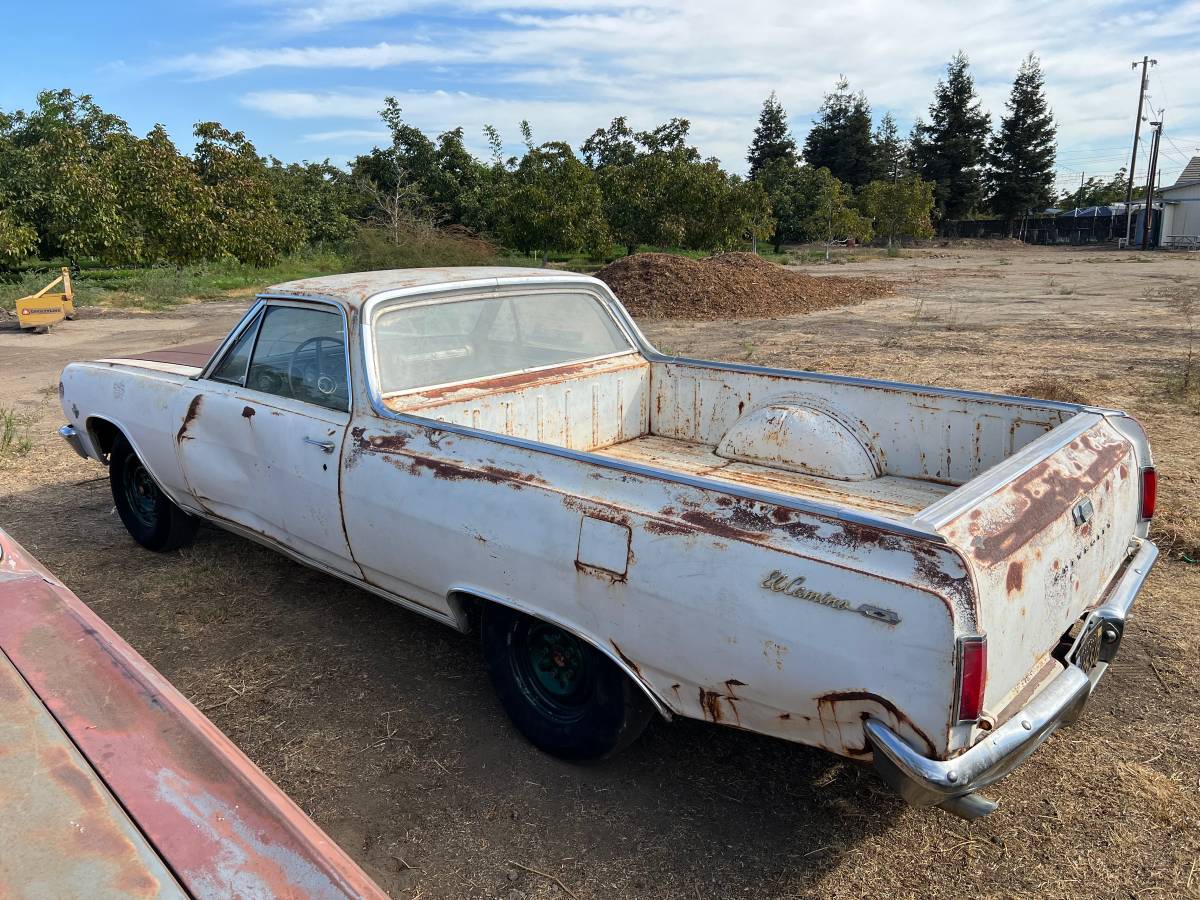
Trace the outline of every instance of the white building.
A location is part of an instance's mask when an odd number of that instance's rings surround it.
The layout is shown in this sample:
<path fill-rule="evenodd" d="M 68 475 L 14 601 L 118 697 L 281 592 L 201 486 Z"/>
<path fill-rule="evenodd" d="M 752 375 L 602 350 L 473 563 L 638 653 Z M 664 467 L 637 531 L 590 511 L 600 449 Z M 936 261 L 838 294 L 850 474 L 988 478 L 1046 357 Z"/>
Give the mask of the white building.
<path fill-rule="evenodd" d="M 1162 188 L 1159 193 L 1163 204 L 1162 223 L 1158 245 L 1165 248 L 1200 249 L 1200 156 L 1194 156 L 1173 185 Z"/>

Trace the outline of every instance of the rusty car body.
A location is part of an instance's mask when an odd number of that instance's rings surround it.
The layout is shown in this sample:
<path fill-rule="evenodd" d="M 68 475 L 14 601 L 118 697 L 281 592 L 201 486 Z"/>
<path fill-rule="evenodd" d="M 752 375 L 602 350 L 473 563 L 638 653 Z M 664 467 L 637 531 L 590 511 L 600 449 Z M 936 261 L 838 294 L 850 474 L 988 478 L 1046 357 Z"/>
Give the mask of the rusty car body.
<path fill-rule="evenodd" d="M 117 897 L 386 898 L 369 877 L 207 719 L 77 597 L 4 532 L 0 530 L 0 848 L 0 897 Z"/>
<path fill-rule="evenodd" d="M 1058 402 L 673 357 L 656 351 L 603 282 L 584 276 L 545 270 L 463 268 L 380 272 L 309 279 L 269 288 L 219 347 L 192 347 L 70 365 L 61 376 L 66 435 L 82 455 L 109 462 L 115 442 L 171 504 L 462 630 L 486 616 L 510 615 L 492 640 L 529 642 L 530 665 L 509 678 L 501 650 L 487 657 L 506 708 L 529 737 L 521 702 L 551 709 L 595 671 L 600 693 L 625 690 L 603 673 L 613 670 L 648 709 L 744 728 L 871 762 L 907 801 L 976 817 L 994 806 L 977 792 L 1013 769 L 1057 728 L 1076 717 L 1119 646 L 1126 614 L 1157 554 L 1146 537 L 1155 484 L 1149 445 L 1139 425 L 1119 411 Z M 561 716 L 554 736 L 534 743 L 571 757 L 569 716 Z M 609 753 L 640 727 L 633 712 L 613 718 Z M 299 309 L 326 315 L 317 331 L 284 333 Z"/>

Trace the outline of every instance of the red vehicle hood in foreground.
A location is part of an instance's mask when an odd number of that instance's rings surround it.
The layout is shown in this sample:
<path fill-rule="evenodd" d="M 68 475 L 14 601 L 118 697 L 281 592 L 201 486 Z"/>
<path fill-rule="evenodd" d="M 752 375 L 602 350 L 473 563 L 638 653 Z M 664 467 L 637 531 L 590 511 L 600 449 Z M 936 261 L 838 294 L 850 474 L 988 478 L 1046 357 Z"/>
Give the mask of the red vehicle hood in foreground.
<path fill-rule="evenodd" d="M 0 848 L 0 896 L 126 897 L 385 898 L 385 893 L 221 732 L 91 610 L 0 529 Z"/>

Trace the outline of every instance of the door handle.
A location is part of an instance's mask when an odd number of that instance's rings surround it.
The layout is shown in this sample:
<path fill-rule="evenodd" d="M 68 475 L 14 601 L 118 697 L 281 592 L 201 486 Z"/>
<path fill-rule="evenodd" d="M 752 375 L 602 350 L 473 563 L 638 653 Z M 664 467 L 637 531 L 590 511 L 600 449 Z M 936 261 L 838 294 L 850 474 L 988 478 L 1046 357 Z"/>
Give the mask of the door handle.
<path fill-rule="evenodd" d="M 318 447 L 328 454 L 332 454 L 335 449 L 335 443 L 332 441 L 324 441 L 311 438 L 306 436 L 303 440 L 307 444 L 313 445 Z"/>

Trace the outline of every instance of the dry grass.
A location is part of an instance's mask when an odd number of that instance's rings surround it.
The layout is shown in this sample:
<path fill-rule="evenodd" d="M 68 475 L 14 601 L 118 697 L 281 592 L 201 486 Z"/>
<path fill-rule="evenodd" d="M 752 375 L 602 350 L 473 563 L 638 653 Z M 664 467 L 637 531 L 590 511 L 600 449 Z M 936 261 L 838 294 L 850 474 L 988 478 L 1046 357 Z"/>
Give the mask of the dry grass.
<path fill-rule="evenodd" d="M 1017 395 L 1053 401 L 1085 405 L 1089 405 L 1093 402 L 1073 385 L 1060 376 L 1052 374 L 1047 374 L 1027 382 L 1015 389 L 1013 393 Z"/>
<path fill-rule="evenodd" d="M 50 435 L 59 418 L 47 408 L 32 427 L 30 452 L 20 460 L 0 458 L 0 509 L 6 526 L 188 695 L 396 898 L 563 898 L 565 888 L 580 898 L 869 897 L 1200 897 L 1200 701 L 1200 644 L 1190 623 L 1200 619 L 1200 568 L 1180 559 L 1200 546 L 1200 436 L 1194 411 L 1161 389 L 1166 373 L 1178 373 L 1187 356 L 1186 328 L 1166 303 L 1143 303 L 1136 323 L 1127 314 L 1145 276 L 1187 271 L 1173 258 L 1133 267 L 1116 255 L 1055 272 L 1076 294 L 1046 299 L 1047 268 L 1079 255 L 1006 251 L 1002 281 L 991 248 L 863 263 L 909 282 L 909 295 L 801 318 L 751 323 L 649 323 L 650 339 L 677 352 L 877 377 L 1086 400 L 1131 410 L 1150 432 L 1163 484 L 1155 538 L 1172 552 L 1152 574 L 1114 667 L 1081 722 L 1057 735 L 1017 773 L 989 792 L 1002 802 L 996 815 L 969 825 L 936 810 L 910 810 L 887 792 L 871 771 L 828 755 L 738 731 L 689 722 L 654 726 L 628 753 L 599 767 L 574 767 L 537 754 L 512 731 L 492 695 L 473 641 L 234 537 L 205 528 L 193 549 L 162 556 L 141 551 L 124 535 L 98 467 L 82 462 Z M 943 327 L 956 304 L 973 323 L 969 334 Z M 29 384 L 44 385 L 57 375 L 49 367 Z"/>

